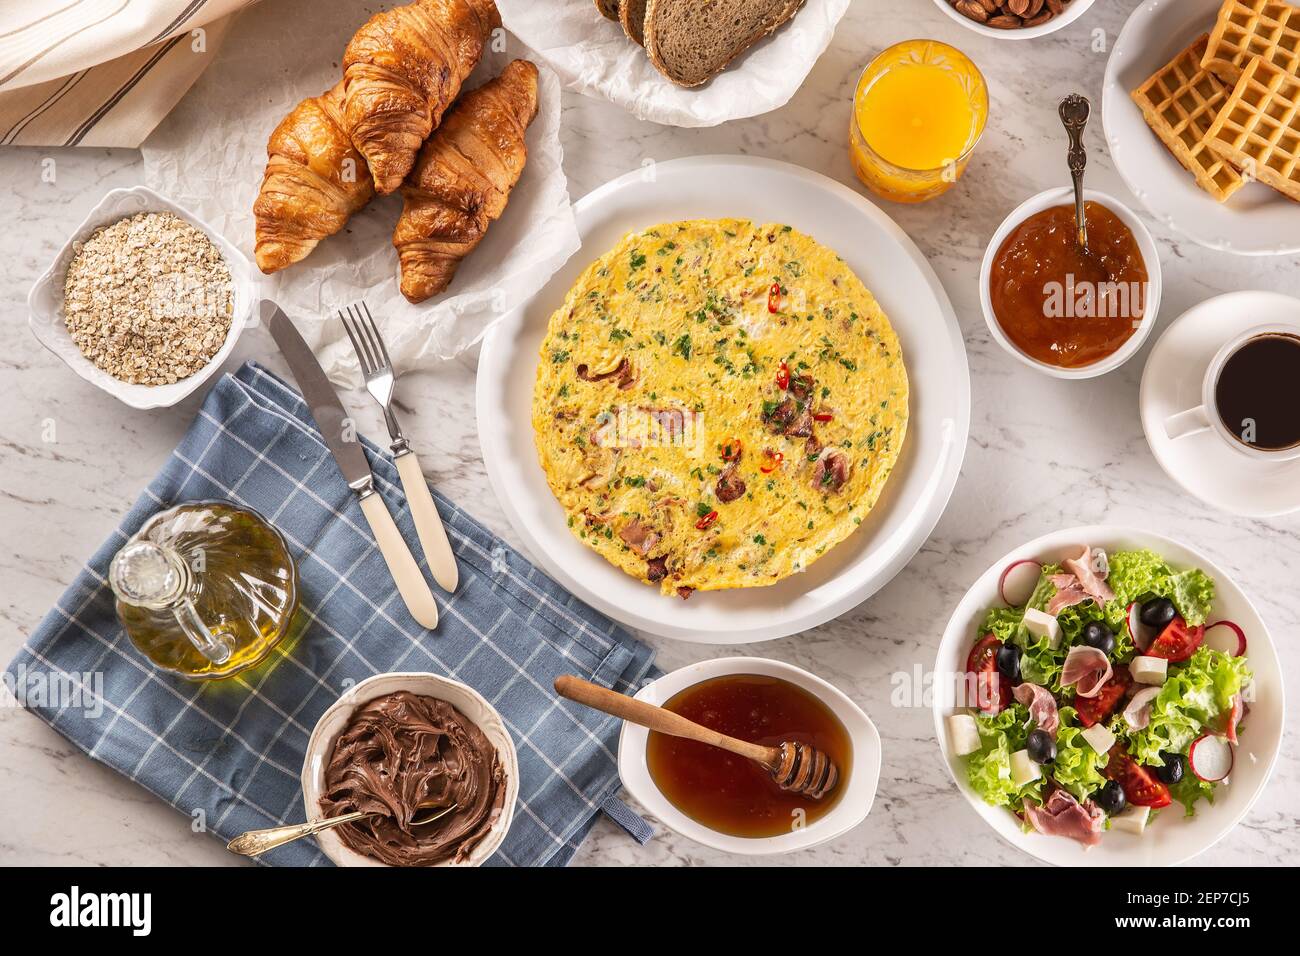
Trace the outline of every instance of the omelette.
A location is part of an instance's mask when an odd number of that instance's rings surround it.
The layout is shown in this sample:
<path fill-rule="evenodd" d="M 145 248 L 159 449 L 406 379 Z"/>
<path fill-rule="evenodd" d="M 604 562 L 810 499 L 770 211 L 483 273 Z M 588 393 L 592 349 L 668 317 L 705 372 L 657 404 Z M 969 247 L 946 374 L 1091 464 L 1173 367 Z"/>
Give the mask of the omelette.
<path fill-rule="evenodd" d="M 853 532 L 875 505 L 903 447 L 908 421 L 909 383 L 898 338 L 872 294 L 836 253 L 788 225 L 725 219 L 673 222 L 630 234 L 586 269 L 551 318 L 539 358 L 531 417 L 541 466 L 574 534 L 617 567 L 669 595 L 689 596 L 693 591 L 766 586 L 804 569 Z"/>

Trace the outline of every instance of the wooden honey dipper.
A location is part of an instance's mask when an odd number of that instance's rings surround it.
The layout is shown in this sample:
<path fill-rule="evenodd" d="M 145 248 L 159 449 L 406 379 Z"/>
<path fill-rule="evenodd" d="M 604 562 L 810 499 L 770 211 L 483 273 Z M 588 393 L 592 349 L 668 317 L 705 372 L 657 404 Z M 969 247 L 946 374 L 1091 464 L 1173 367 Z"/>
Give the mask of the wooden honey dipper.
<path fill-rule="evenodd" d="M 562 675 L 554 681 L 555 691 L 565 698 L 663 734 L 692 740 L 745 757 L 764 766 L 781 789 L 819 800 L 834 790 L 839 778 L 838 768 L 823 752 L 804 743 L 785 741 L 775 748 L 741 740 L 710 729 L 664 708 L 646 703 L 570 675 Z"/>

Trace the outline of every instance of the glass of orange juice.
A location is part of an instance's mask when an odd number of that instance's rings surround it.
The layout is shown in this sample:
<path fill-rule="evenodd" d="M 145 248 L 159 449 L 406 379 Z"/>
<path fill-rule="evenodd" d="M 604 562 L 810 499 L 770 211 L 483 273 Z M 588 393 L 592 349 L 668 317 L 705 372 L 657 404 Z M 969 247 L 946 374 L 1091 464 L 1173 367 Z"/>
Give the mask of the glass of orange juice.
<path fill-rule="evenodd" d="M 988 115 L 988 89 L 981 72 L 969 58 L 953 47 L 937 41 L 919 39 L 901 42 L 885 50 L 866 67 L 857 85 L 850 131 L 850 154 L 857 176 L 877 195 L 896 202 L 918 203 L 942 194 L 958 180 L 986 126 Z"/>

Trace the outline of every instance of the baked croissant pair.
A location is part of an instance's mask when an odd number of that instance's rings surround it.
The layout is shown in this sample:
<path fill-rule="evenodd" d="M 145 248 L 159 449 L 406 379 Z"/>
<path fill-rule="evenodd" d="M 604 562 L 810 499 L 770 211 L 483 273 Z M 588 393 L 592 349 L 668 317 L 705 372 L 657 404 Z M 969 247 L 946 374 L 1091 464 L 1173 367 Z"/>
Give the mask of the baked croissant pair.
<path fill-rule="evenodd" d="M 401 292 L 414 303 L 446 290 L 461 260 L 480 242 L 490 223 L 500 216 L 526 162 L 525 131 L 537 113 L 537 68 L 525 59 L 510 63 L 501 75 L 457 100 L 463 81 L 479 62 L 485 41 L 501 21 L 493 0 L 420 0 L 376 15 L 356 33 L 344 54 L 344 79 L 322 95 L 304 100 L 279 124 L 268 142 L 268 164 L 254 210 L 256 221 L 256 259 L 263 272 L 272 273 L 306 257 L 320 240 L 335 233 L 374 196 L 401 188 L 405 204 L 393 237 L 401 263 Z"/>

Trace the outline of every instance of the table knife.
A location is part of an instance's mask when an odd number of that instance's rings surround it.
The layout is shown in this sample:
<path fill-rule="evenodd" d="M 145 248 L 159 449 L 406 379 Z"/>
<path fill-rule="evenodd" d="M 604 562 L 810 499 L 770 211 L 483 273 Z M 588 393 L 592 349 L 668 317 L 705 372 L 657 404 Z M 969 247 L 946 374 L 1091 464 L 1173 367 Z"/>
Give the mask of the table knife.
<path fill-rule="evenodd" d="M 412 617 L 425 628 L 434 629 L 438 621 L 437 605 L 421 571 L 381 497 L 375 490 L 373 476 L 360 442 L 352 431 L 351 420 L 314 355 L 285 313 L 273 302 L 268 300 L 261 303 L 261 317 L 288 363 L 312 416 L 345 480 L 356 495 L 392 577 Z"/>

